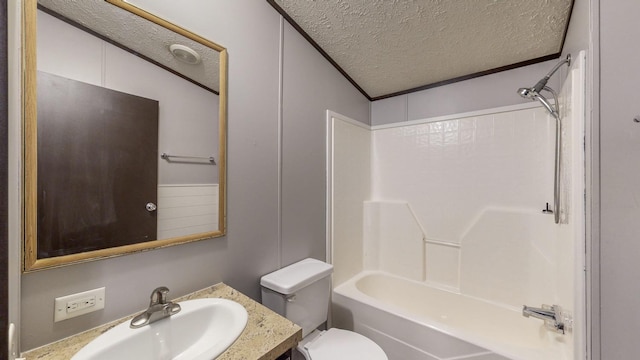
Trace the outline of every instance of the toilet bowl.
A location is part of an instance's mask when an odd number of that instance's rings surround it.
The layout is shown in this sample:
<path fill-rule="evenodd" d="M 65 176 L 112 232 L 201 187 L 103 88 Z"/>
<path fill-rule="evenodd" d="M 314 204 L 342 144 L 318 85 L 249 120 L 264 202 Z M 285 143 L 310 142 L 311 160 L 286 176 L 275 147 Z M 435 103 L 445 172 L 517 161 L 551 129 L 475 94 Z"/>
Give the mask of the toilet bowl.
<path fill-rule="evenodd" d="M 364 336 L 354 332 L 335 328 L 324 331 L 315 330 L 305 338 L 298 344 L 297 349 L 308 360 L 323 360 L 356 359 L 379 360 L 386 360 L 388 359 L 385 353 L 375 342 Z"/>
<path fill-rule="evenodd" d="M 314 259 L 306 259 L 261 277 L 262 295 L 262 303 L 269 308 L 290 320 L 301 327 L 303 331 L 303 340 L 298 344 L 297 349 L 308 360 L 345 360 L 350 359 L 385 360 L 388 359 L 381 347 L 366 337 L 353 331 L 331 328 L 323 332 L 317 329 L 320 325 L 324 324 L 327 320 L 331 289 L 331 275 L 333 268 L 330 264 Z"/>

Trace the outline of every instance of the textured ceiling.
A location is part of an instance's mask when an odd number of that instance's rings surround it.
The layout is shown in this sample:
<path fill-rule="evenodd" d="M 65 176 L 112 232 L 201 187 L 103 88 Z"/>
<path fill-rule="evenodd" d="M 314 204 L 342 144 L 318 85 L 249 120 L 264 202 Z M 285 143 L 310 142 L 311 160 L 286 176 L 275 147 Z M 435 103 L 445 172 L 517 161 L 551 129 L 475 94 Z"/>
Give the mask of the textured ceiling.
<path fill-rule="evenodd" d="M 80 1 L 58 0 L 38 0 L 38 4 L 132 50 L 217 92 L 219 91 L 219 55 L 217 51 L 124 10 L 103 0 L 84 0 Z M 188 46 L 199 53 L 202 58 L 202 63 L 195 65 L 190 65 L 177 61 L 171 54 L 168 49 L 171 44 L 179 44 Z"/>
<path fill-rule="evenodd" d="M 569 19 L 573 0 L 336 0 L 267 0 L 278 10 L 285 13 L 372 99 L 478 73 L 533 60 L 560 53 Z"/>

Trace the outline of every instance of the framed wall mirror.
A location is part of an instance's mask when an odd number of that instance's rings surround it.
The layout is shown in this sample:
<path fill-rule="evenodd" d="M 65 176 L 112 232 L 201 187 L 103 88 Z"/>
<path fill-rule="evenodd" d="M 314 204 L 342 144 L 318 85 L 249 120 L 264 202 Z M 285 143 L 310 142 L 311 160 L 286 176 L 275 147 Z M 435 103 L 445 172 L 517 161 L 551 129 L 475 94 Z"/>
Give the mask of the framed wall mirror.
<path fill-rule="evenodd" d="M 80 1 L 24 0 L 23 34 L 24 229 L 23 268 L 25 272 L 56 267 L 223 236 L 225 232 L 226 185 L 227 53 L 224 47 L 154 15 L 124 0 L 86 0 Z"/>

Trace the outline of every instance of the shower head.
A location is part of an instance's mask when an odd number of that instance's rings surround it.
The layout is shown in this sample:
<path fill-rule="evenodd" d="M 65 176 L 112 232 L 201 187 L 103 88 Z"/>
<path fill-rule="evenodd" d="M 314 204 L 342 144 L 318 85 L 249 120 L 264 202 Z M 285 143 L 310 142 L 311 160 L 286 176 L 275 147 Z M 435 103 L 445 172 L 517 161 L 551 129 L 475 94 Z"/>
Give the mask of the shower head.
<path fill-rule="evenodd" d="M 519 88 L 517 92 L 520 96 L 526 99 L 533 99 L 535 93 L 533 89 L 531 88 Z"/>
<path fill-rule="evenodd" d="M 550 112 L 552 116 L 558 118 L 559 115 L 557 109 L 553 107 L 545 97 L 540 94 L 543 90 L 549 91 L 553 95 L 555 102 L 557 108 L 558 101 L 556 93 L 550 88 L 546 85 L 548 81 L 551 77 L 561 66 L 565 64 L 570 65 L 571 61 L 570 53 L 565 59 L 556 64 L 552 70 L 540 80 L 531 88 L 521 88 L 516 91 L 522 97 L 526 99 L 537 100 Z"/>
<path fill-rule="evenodd" d="M 542 95 L 534 88 L 520 88 L 517 92 L 520 96 L 527 99 L 536 100 L 540 102 L 549 112 L 553 117 L 557 118 L 559 115 L 557 111 L 554 107 L 548 100 L 547 98 Z M 543 89 L 544 90 L 551 92 L 554 97 L 555 103 L 557 104 L 556 94 L 551 88 L 544 86 Z"/>

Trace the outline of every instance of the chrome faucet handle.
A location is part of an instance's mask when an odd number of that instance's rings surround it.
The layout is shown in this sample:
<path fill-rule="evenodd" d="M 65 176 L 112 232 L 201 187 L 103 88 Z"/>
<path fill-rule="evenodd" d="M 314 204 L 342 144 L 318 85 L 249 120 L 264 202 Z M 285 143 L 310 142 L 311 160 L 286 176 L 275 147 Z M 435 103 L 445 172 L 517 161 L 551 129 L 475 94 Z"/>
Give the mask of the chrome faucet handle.
<path fill-rule="evenodd" d="M 165 286 L 161 286 L 153 290 L 150 297 L 150 306 L 158 304 L 166 304 L 167 302 L 167 294 L 169 293 L 169 289 Z"/>
<path fill-rule="evenodd" d="M 150 297 L 150 304 L 148 309 L 134 317 L 130 323 L 130 328 L 136 329 L 153 323 L 176 314 L 182 309 L 179 304 L 168 301 L 167 298 L 169 291 L 168 287 L 162 286 L 153 290 Z"/>

